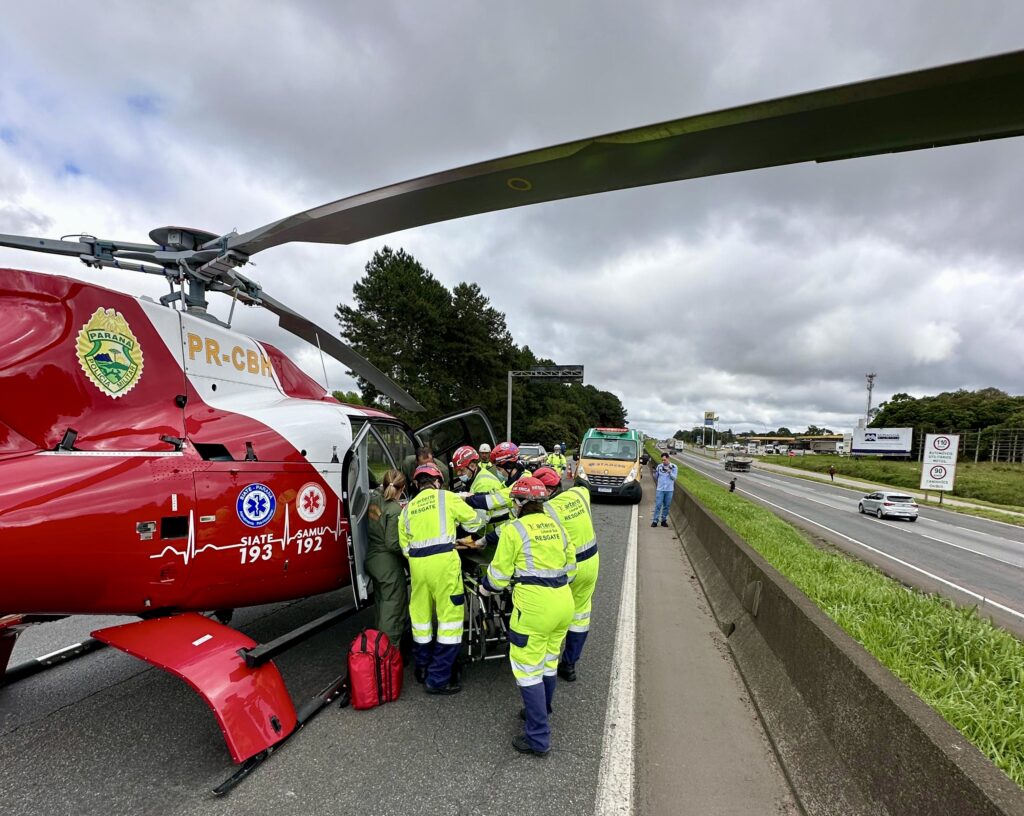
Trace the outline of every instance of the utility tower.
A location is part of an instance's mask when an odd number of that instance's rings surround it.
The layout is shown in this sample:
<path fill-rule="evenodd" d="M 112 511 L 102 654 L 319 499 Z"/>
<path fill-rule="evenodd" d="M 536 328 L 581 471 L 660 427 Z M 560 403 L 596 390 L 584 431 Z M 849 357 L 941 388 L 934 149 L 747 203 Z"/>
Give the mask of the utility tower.
<path fill-rule="evenodd" d="M 865 373 L 867 393 L 867 407 L 865 417 L 865 427 L 870 424 L 871 420 L 872 397 L 872 393 L 874 385 L 874 381 L 877 375 L 876 373 Z"/>

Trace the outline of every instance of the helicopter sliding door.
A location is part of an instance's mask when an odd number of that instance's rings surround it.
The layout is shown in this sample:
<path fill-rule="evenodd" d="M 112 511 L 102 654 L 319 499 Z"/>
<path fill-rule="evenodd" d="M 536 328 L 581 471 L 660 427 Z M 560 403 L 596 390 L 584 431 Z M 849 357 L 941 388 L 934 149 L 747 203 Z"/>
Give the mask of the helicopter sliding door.
<path fill-rule="evenodd" d="M 415 434 L 418 445 L 429 445 L 435 457 L 444 462 L 450 462 L 455 450 L 465 444 L 476 448 L 485 442 L 493 446 L 496 444 L 496 437 L 490 421 L 485 412 L 479 406 L 448 415 L 416 430 Z"/>
<path fill-rule="evenodd" d="M 359 605 L 366 604 L 371 594 L 371 582 L 365 570 L 365 562 L 368 543 L 368 516 L 370 491 L 380 484 L 388 470 L 400 468 L 403 456 L 413 452 L 413 440 L 405 430 L 398 424 L 366 421 L 354 434 L 352 447 L 346 459 L 344 488 L 346 492 L 351 528 L 350 561 L 353 578 L 352 584 L 354 597 Z"/>

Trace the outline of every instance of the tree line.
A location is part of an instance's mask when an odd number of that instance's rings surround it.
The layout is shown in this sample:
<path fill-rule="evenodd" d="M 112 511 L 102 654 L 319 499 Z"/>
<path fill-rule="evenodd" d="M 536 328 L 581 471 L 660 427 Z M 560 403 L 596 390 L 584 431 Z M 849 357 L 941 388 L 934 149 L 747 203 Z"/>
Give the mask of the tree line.
<path fill-rule="evenodd" d="M 427 410 L 415 414 L 398 407 L 362 378 L 356 378 L 360 394 L 334 394 L 341 399 L 378 407 L 419 426 L 462 407 L 479 405 L 487 412 L 500 439 L 506 438 L 507 372 L 555 362 L 537 356 L 527 345 L 517 346 L 502 313 L 493 307 L 477 283 L 459 283 L 450 290 L 407 251 L 384 246 L 366 263 L 364 276 L 353 285 L 353 302 L 338 304 L 335 315 L 340 325 L 342 338 L 419 401 Z M 540 442 L 549 448 L 556 443 L 577 444 L 587 428 L 598 426 L 623 427 L 627 413 L 616 394 L 587 385 L 514 380 L 512 428 L 517 441 Z"/>
<path fill-rule="evenodd" d="M 996 388 L 984 388 L 976 391 L 960 390 L 917 398 L 905 393 L 894 394 L 889 401 L 880 403 L 878 412 L 871 421 L 870 427 L 911 427 L 929 432 L 961 430 L 982 430 L 993 427 L 1024 429 L 1024 396 L 1010 396 L 1005 392 Z"/>
<path fill-rule="evenodd" d="M 917 398 L 905 393 L 896 393 L 889 401 L 880 403 L 878 413 L 873 417 L 870 427 L 911 427 L 915 428 L 913 455 L 917 455 L 926 433 L 960 433 L 961 457 L 978 461 L 1007 462 L 1024 462 L 1024 396 L 1011 396 L 998 388 L 984 388 L 976 391 L 960 390 Z"/>
<path fill-rule="evenodd" d="M 715 430 L 715 440 L 727 445 L 752 437 L 761 437 L 765 436 L 776 437 L 812 436 L 831 435 L 835 433 L 830 429 L 810 424 L 804 432 L 795 432 L 783 425 L 774 431 L 760 432 L 751 430 L 735 433 L 731 429 Z M 698 425 L 689 430 L 677 430 L 673 438 L 690 443 L 695 443 L 702 440 L 711 441 L 711 429 Z"/>

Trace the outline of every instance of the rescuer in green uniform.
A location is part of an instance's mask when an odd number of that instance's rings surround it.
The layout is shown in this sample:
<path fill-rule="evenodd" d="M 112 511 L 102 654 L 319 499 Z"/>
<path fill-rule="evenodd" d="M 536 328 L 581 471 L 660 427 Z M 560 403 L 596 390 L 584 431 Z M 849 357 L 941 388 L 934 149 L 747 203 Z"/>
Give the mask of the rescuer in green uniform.
<path fill-rule="evenodd" d="M 575 573 L 575 553 L 562 526 L 543 512 L 547 489 L 537 478 L 523 477 L 511 487 L 511 496 L 517 507 L 517 519 L 503 525 L 494 557 L 481 582 L 482 593 L 496 592 L 512 584 L 513 609 L 509 633 L 511 667 L 523 701 L 524 734 L 515 736 L 512 742 L 517 751 L 542 756 L 550 750 L 550 730 L 548 718 L 557 681 L 557 665 L 560 646 L 573 617 L 574 602 L 568 585 Z"/>
<path fill-rule="evenodd" d="M 420 465 L 413 474 L 419 492 L 402 511 L 399 526 L 400 545 L 409 562 L 411 581 L 410 615 L 414 649 L 416 680 L 424 682 L 426 691 L 432 694 L 456 694 L 462 687 L 452 680 L 452 670 L 461 645 L 464 621 L 464 591 L 460 558 L 456 551 L 457 527 L 461 525 L 467 532 L 476 532 L 486 520 L 483 513 L 471 509 L 461 497 L 442 488 L 442 474 L 433 463 Z M 437 620 L 437 635 L 435 644 L 433 621 Z"/>
<path fill-rule="evenodd" d="M 446 464 L 434 456 L 428 444 L 417 449 L 415 454 L 407 455 L 402 464 L 402 471 L 406 478 L 407 484 L 411 489 L 415 487 L 413 476 L 415 470 L 421 465 L 431 463 L 436 466 L 442 476 L 442 487 L 446 489 L 450 486 L 449 470 Z"/>
<path fill-rule="evenodd" d="M 371 493 L 368 514 L 368 541 L 365 568 L 372 581 L 375 603 L 375 628 L 386 633 L 393 644 L 404 649 L 402 641 L 409 623 L 409 600 L 406 575 L 406 563 L 399 540 L 399 518 L 402 511 L 401 501 L 407 483 L 404 476 L 399 470 L 389 470 L 384 475 L 381 485 Z"/>
<path fill-rule="evenodd" d="M 575 555 L 577 566 L 575 579 L 570 586 L 575 606 L 573 620 L 569 626 L 563 651 L 558 666 L 558 676 L 570 682 L 577 680 L 576 663 L 580 658 L 589 630 L 593 595 L 598 578 L 599 562 L 596 533 L 593 524 L 590 502 L 590 494 L 587 488 L 579 486 L 562 491 L 560 478 L 551 468 L 541 467 L 534 474 L 548 489 L 548 499 L 544 507 L 546 513 L 561 524 L 568 536 Z"/>

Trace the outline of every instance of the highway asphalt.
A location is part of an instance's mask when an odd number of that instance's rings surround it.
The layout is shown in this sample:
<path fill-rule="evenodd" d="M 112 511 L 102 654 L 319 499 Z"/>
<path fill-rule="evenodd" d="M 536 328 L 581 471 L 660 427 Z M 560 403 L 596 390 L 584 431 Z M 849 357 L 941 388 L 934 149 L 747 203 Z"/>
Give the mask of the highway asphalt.
<path fill-rule="evenodd" d="M 509 741 L 520 729 L 520 700 L 506 659 L 469 665 L 464 674 L 464 692 L 454 697 L 428 697 L 408 674 L 400 701 L 364 713 L 332 706 L 319 715 L 226 798 L 216 799 L 210 791 L 235 770 L 214 719 L 200 698 L 181 681 L 111 648 L 102 650 L 0 689 L 0 812 L 4 816 L 158 814 L 307 814 L 330 813 L 391 814 L 560 814 L 593 812 L 602 748 L 625 553 L 632 507 L 604 503 L 593 508 L 601 539 L 601 573 L 593 610 L 593 627 L 575 684 L 560 683 L 555 702 L 552 754 L 542 759 L 516 754 Z M 347 646 L 359 629 L 372 623 L 372 610 L 342 623 L 284 654 L 276 661 L 296 702 L 308 698 L 342 672 Z M 257 640 L 266 641 L 344 602 L 344 596 L 326 595 L 299 601 L 238 611 L 233 624 Z M 111 619 L 76 617 L 30 629 L 20 639 L 11 664 L 72 644 Z"/>
<path fill-rule="evenodd" d="M 892 519 L 881 520 L 858 513 L 858 501 L 866 492 L 755 468 L 749 473 L 726 472 L 722 463 L 685 451 L 679 461 L 726 486 L 735 475 L 739 493 L 760 502 L 809 533 L 873 564 L 899 580 L 929 592 L 937 592 L 961 604 L 978 606 L 979 611 L 1016 635 L 1024 638 L 1024 528 L 957 513 L 922 507 L 917 523 Z"/>

